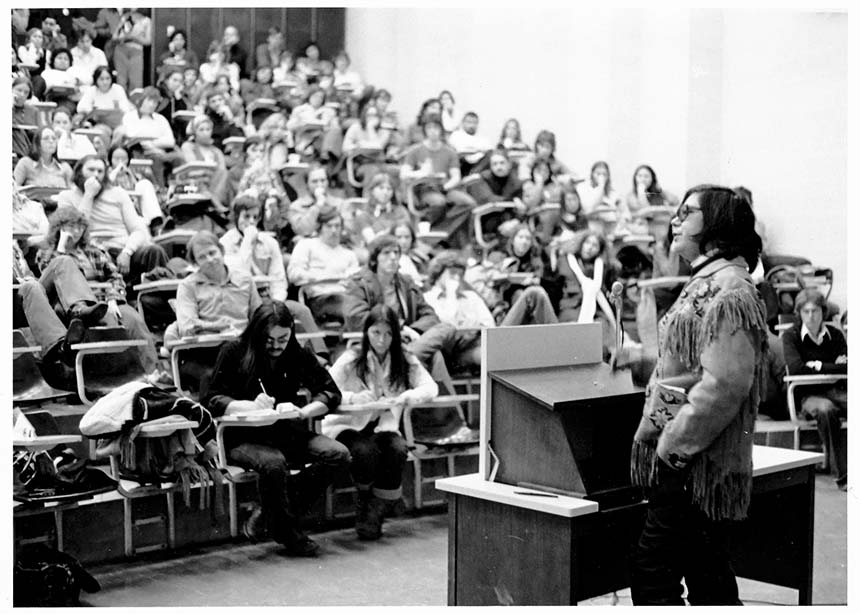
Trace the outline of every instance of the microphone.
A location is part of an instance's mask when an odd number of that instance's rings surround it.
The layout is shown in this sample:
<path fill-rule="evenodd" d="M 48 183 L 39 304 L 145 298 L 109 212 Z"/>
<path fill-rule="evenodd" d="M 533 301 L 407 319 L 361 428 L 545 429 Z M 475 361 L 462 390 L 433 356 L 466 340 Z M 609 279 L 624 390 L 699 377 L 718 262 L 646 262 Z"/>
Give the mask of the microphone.
<path fill-rule="evenodd" d="M 612 301 L 615 311 L 615 326 L 616 330 L 615 341 L 615 351 L 614 355 L 618 357 L 622 344 L 623 336 L 621 320 L 622 312 L 622 294 L 624 290 L 624 285 L 619 281 L 614 281 L 611 287 L 609 299 Z"/>

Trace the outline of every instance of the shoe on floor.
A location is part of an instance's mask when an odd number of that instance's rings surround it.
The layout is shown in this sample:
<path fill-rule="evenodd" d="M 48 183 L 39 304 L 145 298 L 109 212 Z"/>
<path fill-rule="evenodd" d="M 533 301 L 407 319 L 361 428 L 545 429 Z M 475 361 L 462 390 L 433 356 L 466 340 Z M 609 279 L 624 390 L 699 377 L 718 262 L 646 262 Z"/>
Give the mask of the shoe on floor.
<path fill-rule="evenodd" d="M 262 508 L 257 505 L 253 510 L 242 526 L 242 534 L 252 543 L 257 543 L 266 537 L 267 529 L 266 531 L 265 517 Z"/>
<path fill-rule="evenodd" d="M 382 526 L 387 502 L 377 497 L 372 497 L 368 502 L 366 507 L 362 511 L 363 513 L 357 516 L 355 528 L 359 539 L 369 541 L 378 540 L 382 535 Z"/>
<path fill-rule="evenodd" d="M 320 546 L 309 537 L 303 536 L 295 541 L 285 544 L 282 553 L 287 556 L 294 557 L 301 557 L 310 558 L 317 557 L 320 553 Z"/>
<path fill-rule="evenodd" d="M 101 302 L 91 304 L 81 301 L 71 306 L 68 313 L 70 319 L 80 319 L 86 326 L 94 326 L 98 325 L 107 313 L 108 306 L 107 303 Z"/>

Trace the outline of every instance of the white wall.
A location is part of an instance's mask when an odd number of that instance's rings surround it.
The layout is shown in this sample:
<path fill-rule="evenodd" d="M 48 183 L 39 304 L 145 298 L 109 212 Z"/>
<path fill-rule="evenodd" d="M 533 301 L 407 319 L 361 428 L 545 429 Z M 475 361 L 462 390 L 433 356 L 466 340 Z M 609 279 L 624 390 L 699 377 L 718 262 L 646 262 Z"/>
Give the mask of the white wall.
<path fill-rule="evenodd" d="M 837 14 L 779 11 L 606 9 L 596 10 L 543 8 L 490 10 L 486 6 L 455 9 L 404 8 L 396 9 L 348 8 L 345 40 L 355 66 L 369 82 L 386 87 L 394 93 L 393 107 L 410 123 L 423 100 L 450 88 L 460 109 L 479 112 L 482 133 L 494 140 L 508 116 L 520 119 L 527 142 L 543 127 L 557 132 L 559 157 L 583 176 L 598 158 L 609 161 L 616 186 L 627 191 L 635 165 L 646 162 L 655 168 L 663 186 L 678 194 L 697 182 L 744 184 L 754 191 L 756 211 L 766 222 L 771 250 L 804 256 L 835 269 L 837 283 L 832 298 L 846 304 L 847 16 Z"/>

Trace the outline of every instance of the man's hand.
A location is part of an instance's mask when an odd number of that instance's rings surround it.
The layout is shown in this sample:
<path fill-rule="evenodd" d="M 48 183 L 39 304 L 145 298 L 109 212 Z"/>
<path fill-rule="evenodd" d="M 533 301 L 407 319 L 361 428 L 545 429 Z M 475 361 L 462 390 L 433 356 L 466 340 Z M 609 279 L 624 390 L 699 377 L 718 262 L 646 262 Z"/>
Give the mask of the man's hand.
<path fill-rule="evenodd" d="M 317 204 L 321 205 L 324 204 L 325 199 L 326 195 L 326 187 L 320 186 L 315 189 L 313 194 Z"/>
<path fill-rule="evenodd" d="M 266 409 L 275 410 L 275 399 L 272 397 L 262 392 L 257 395 L 257 397 L 253 400 L 258 409 Z"/>
<path fill-rule="evenodd" d="M 822 365 L 821 361 L 806 361 L 805 366 L 817 372 L 821 370 Z"/>
<path fill-rule="evenodd" d="M 420 333 L 419 333 L 410 327 L 406 325 L 404 325 L 401 330 L 401 334 L 402 338 L 409 342 L 414 342 L 420 337 Z"/>
<path fill-rule="evenodd" d="M 123 276 L 127 275 L 130 270 L 130 255 L 127 251 L 122 251 L 117 257 L 117 266 L 119 271 Z"/>
<path fill-rule="evenodd" d="M 253 225 L 249 225 L 242 230 L 243 242 L 247 242 L 253 244 L 257 238 L 259 233 L 257 227 Z"/>
<path fill-rule="evenodd" d="M 118 324 L 122 322 L 122 318 L 120 310 L 116 300 L 112 299 L 107 302 L 108 306 L 108 314 L 113 316 L 117 320 Z"/>
<path fill-rule="evenodd" d="M 835 363 L 836 364 L 847 364 L 848 358 L 847 360 L 847 355 L 841 355 L 836 358 Z"/>
<path fill-rule="evenodd" d="M 101 189 L 102 185 L 95 177 L 90 177 L 85 180 L 84 185 L 84 195 L 94 199 Z"/>

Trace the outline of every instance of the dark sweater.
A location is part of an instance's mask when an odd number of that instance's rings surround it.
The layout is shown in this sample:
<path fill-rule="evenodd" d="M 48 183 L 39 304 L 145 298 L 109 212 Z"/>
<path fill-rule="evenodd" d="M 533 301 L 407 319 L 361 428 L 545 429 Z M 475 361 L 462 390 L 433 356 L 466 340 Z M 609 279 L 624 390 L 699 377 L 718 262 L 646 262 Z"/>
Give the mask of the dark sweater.
<path fill-rule="evenodd" d="M 792 375 L 831 374 L 847 374 L 847 363 L 839 364 L 835 363 L 836 358 L 841 355 L 847 355 L 847 344 L 841 331 L 835 327 L 825 324 L 829 332 L 820 345 L 816 345 L 808 335 L 801 342 L 800 335 L 801 324 L 796 324 L 793 328 L 785 332 L 782 337 L 785 361 L 788 373 Z M 795 401 L 799 407 L 803 397 L 818 395 L 825 395 L 835 387 L 831 384 L 826 384 L 819 386 L 810 386 L 806 385 L 798 388 L 795 394 Z M 804 364 L 810 361 L 821 361 L 822 366 L 820 371 L 816 371 Z M 837 385 L 840 389 L 845 386 L 845 382 L 841 382 Z"/>
<path fill-rule="evenodd" d="M 341 400 L 341 393 L 326 369 L 319 364 L 314 354 L 299 345 L 294 336 L 272 370 L 266 365 L 258 366 L 254 373 L 247 372 L 242 365 L 243 348 L 239 340 L 222 345 L 208 388 L 203 391 L 201 401 L 211 412 L 214 417 L 223 416 L 229 403 L 235 400 L 253 400 L 263 391 L 258 380 L 262 380 L 266 393 L 274 397 L 276 403 L 291 402 L 300 407 L 306 404 L 306 400 L 300 396 L 302 388 L 310 392 L 310 402 L 320 401 L 331 410 L 337 408 Z"/>
<path fill-rule="evenodd" d="M 847 345 L 843 334 L 836 327 L 824 324 L 829 332 L 825 337 L 821 345 L 816 345 L 808 335 L 801 341 L 801 324 L 796 324 L 793 328 L 785 332 L 782 338 L 787 370 L 790 375 L 823 374 L 842 374 L 847 373 L 847 364 L 835 364 L 836 358 L 841 355 L 847 355 Z M 810 361 L 821 361 L 823 367 L 817 372 L 804 364 Z"/>

